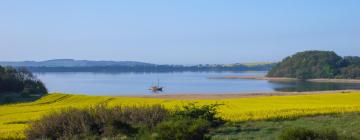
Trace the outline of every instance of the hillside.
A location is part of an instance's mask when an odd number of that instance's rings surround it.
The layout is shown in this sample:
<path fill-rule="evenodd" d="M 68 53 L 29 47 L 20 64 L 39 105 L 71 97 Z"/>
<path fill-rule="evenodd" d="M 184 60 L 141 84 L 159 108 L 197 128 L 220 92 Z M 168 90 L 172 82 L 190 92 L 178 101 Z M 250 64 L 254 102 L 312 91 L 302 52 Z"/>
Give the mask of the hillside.
<path fill-rule="evenodd" d="M 153 64 L 133 61 L 96 61 L 84 60 L 64 59 L 52 59 L 54 60 L 38 61 L 30 61 L 10 62 L 0 62 L 0 65 L 6 66 L 23 67 L 87 67 L 106 66 L 150 66 L 155 64 Z"/>
<path fill-rule="evenodd" d="M 267 77 L 283 77 L 303 79 L 308 79 L 325 78 L 332 79 L 330 78 L 345 79 L 360 79 L 360 57 L 352 56 L 344 57 L 338 56 L 335 52 L 325 51 L 307 51 L 303 52 L 300 52 L 286 58 L 276 65 L 268 72 Z"/>

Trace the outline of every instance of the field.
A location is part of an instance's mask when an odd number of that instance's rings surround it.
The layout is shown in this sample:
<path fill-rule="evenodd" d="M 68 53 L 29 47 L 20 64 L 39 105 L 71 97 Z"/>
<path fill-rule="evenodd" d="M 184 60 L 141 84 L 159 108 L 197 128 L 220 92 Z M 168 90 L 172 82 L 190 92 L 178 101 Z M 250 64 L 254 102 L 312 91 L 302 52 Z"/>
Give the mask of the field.
<path fill-rule="evenodd" d="M 98 96 L 74 95 L 56 93 L 48 95 L 34 102 L 5 105 L 0 106 L 0 138 L 24 138 L 23 131 L 29 122 L 40 118 L 44 114 L 64 108 L 69 107 L 85 107 L 102 103 L 106 103 L 110 106 L 121 105 L 133 105 L 156 104 L 162 104 L 169 109 L 181 106 L 195 101 L 198 105 L 205 104 L 211 104 L 216 103 L 223 104 L 219 109 L 219 115 L 226 120 L 234 121 L 265 120 L 286 120 L 303 116 L 309 116 L 327 114 L 333 114 L 351 112 L 360 112 L 360 92 L 351 92 L 347 93 L 314 94 L 302 95 L 280 96 L 269 96 L 245 98 L 213 99 L 181 100 L 173 99 L 122 97 Z"/>

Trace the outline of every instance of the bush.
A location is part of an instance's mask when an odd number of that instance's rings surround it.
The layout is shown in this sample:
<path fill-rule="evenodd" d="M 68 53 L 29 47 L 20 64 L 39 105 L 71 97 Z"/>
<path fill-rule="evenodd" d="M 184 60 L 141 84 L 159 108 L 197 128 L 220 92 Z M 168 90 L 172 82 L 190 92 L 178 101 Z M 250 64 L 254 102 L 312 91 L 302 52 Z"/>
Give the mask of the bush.
<path fill-rule="evenodd" d="M 160 105 L 155 105 L 151 106 L 142 106 L 122 107 L 116 107 L 115 110 L 118 110 L 117 113 L 121 113 L 114 116 L 117 118 L 122 118 L 122 120 L 128 120 L 126 121 L 133 125 L 140 127 L 153 128 L 159 123 L 170 116 L 170 112 Z"/>
<path fill-rule="evenodd" d="M 217 104 L 198 106 L 194 104 L 190 104 L 185 106 L 181 109 L 177 110 L 171 118 L 157 125 L 154 131 L 154 136 L 153 138 L 161 140 L 197 140 L 206 139 L 205 134 L 208 133 L 210 128 L 220 125 L 224 122 L 221 118 L 216 116 L 217 114 L 217 108 L 221 104 Z"/>
<path fill-rule="evenodd" d="M 155 129 L 155 139 L 160 140 L 200 140 L 205 139 L 204 135 L 208 132 L 211 125 L 210 122 L 203 119 L 189 119 L 184 118 L 180 119 L 174 119 L 162 122 Z"/>
<path fill-rule="evenodd" d="M 311 130 L 303 128 L 290 128 L 284 130 L 279 137 L 280 140 L 339 140 L 339 137 L 336 131 L 334 130 L 321 130 L 319 131 Z"/>
<path fill-rule="evenodd" d="M 199 119 L 203 119 L 210 122 L 212 126 L 216 126 L 223 123 L 224 122 L 221 118 L 216 116 L 217 112 L 217 107 L 218 107 L 222 104 L 213 104 L 209 105 L 197 106 L 194 104 L 190 104 L 188 105 L 183 107 L 183 109 L 175 112 L 175 116 L 181 118 L 186 118 Z"/>
<path fill-rule="evenodd" d="M 26 132 L 27 138 L 30 139 L 37 139 L 42 138 L 57 139 L 68 138 L 82 135 L 84 136 L 90 134 L 91 129 L 90 128 L 88 124 L 89 118 L 90 118 L 89 114 L 85 113 L 84 110 L 72 109 L 68 109 L 62 111 L 58 113 L 54 113 L 44 117 L 39 121 L 34 122 L 29 128 Z"/>
<path fill-rule="evenodd" d="M 62 110 L 45 116 L 41 119 L 32 123 L 26 131 L 26 135 L 28 139 L 38 139 L 42 138 L 57 139 L 82 139 L 90 137 L 127 137 L 134 136 L 141 127 L 153 127 L 168 116 L 169 112 L 160 105 L 146 106 L 121 107 L 107 108 L 103 105 L 98 106 L 86 109 L 79 109 L 71 108 Z"/>

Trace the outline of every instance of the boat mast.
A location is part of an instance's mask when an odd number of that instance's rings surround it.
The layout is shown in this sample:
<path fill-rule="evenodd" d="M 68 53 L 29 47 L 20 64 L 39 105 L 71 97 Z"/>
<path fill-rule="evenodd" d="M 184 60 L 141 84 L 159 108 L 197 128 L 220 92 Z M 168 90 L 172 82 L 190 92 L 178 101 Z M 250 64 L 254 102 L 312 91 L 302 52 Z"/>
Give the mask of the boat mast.
<path fill-rule="evenodd" d="M 159 87 L 159 77 L 157 80 L 157 87 Z"/>

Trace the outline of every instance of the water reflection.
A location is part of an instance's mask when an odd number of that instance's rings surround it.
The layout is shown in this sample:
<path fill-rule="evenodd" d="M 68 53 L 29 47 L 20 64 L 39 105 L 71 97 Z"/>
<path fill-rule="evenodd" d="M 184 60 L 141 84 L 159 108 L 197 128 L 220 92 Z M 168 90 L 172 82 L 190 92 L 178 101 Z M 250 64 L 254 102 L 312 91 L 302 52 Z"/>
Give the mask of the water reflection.
<path fill-rule="evenodd" d="M 360 88 L 360 84 L 354 83 L 325 83 L 309 82 L 303 81 L 275 82 L 274 82 L 273 81 L 268 83 L 273 83 L 273 84 L 282 85 L 274 88 L 275 91 L 290 92 L 296 92 L 315 91 L 321 91 L 340 90 L 359 90 Z"/>

